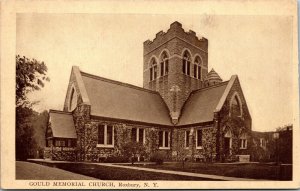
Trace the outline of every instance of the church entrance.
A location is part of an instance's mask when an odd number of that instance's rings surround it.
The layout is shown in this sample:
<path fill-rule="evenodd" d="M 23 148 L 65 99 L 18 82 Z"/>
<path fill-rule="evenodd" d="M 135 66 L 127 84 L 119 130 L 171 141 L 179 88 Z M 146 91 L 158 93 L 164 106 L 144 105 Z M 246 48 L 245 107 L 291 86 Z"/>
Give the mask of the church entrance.
<path fill-rule="evenodd" d="M 231 154 L 232 142 L 232 134 L 230 130 L 228 130 L 224 136 L 224 150 L 223 150 L 225 157 L 229 156 Z"/>
<path fill-rule="evenodd" d="M 225 137 L 224 140 L 224 152 L 225 156 L 231 155 L 230 154 L 230 148 L 231 144 L 230 146 L 231 138 L 227 137 Z"/>

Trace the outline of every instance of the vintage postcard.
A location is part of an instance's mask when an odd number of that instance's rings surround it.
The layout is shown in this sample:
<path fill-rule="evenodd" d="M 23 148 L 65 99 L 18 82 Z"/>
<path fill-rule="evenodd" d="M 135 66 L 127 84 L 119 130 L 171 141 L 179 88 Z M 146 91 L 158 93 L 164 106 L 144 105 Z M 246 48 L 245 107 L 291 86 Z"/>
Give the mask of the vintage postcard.
<path fill-rule="evenodd" d="M 298 72 L 298 34 L 297 1 L 263 1 L 224 1 L 59 1 L 3 1 L 1 3 L 1 179 L 1 188 L 56 189 L 203 189 L 215 188 L 224 189 L 249 188 L 299 188 L 299 95 Z"/>

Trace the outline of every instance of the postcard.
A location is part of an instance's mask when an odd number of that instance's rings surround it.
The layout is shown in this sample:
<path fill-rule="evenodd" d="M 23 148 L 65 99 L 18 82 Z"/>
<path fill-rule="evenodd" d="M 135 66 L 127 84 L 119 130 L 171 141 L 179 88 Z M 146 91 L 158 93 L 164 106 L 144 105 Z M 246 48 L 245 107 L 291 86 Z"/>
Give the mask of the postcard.
<path fill-rule="evenodd" d="M 1 188 L 9 189 L 180 189 L 299 188 L 299 96 L 298 67 L 298 34 L 297 1 L 242 1 L 238 0 L 228 1 L 60 1 L 33 1 L 1 1 L 1 168 Z"/>

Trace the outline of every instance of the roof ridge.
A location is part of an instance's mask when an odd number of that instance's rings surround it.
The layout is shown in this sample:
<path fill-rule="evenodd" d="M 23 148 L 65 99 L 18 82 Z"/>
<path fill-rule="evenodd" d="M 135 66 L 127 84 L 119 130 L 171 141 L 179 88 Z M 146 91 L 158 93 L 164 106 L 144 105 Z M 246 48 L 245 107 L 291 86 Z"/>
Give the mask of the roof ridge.
<path fill-rule="evenodd" d="M 56 113 L 67 114 L 71 115 L 73 113 L 71 112 L 63 111 L 51 109 L 49 109 L 49 113 Z"/>
<path fill-rule="evenodd" d="M 206 90 L 218 87 L 224 85 L 226 85 L 224 84 L 229 82 L 229 80 L 225 81 L 224 81 L 217 84 L 215 84 L 211 86 L 205 87 L 198 89 L 192 91 L 191 93 L 195 93 L 199 91 L 200 91 L 204 90 L 202 91 Z"/>
<path fill-rule="evenodd" d="M 118 81 L 106 78 L 92 74 L 87 73 L 82 71 L 80 71 L 82 75 L 88 77 L 107 82 L 113 83 L 117 85 L 120 85 L 126 87 L 135 89 L 151 93 L 158 94 L 159 96 L 159 93 L 155 91 L 154 91 L 144 88 L 137 86 L 131 84 Z"/>

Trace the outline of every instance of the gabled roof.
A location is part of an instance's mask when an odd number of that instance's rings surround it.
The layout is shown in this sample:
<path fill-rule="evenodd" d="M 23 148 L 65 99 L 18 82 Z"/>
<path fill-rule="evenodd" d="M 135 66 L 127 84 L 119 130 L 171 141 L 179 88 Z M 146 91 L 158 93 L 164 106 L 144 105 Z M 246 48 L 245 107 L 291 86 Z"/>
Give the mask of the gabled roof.
<path fill-rule="evenodd" d="M 50 110 L 49 113 L 50 120 L 53 137 L 62 138 L 77 138 L 76 132 L 73 120 L 73 117 L 71 113 L 67 112 L 52 110 Z"/>
<path fill-rule="evenodd" d="M 110 118 L 127 120 L 147 123 L 163 125 L 172 125 L 171 120 L 169 115 L 169 111 L 165 103 L 160 95 L 156 92 L 152 91 L 139 87 L 115 81 L 85 73 L 81 71 L 81 77 L 87 93 L 91 106 L 91 115 Z"/>
<path fill-rule="evenodd" d="M 176 125 L 185 125 L 213 121 L 214 117 L 214 112 L 222 97 L 228 84 L 228 80 L 227 82 L 223 82 L 219 84 L 198 90 L 194 91 L 191 93 L 182 110 L 182 113 L 180 118 L 179 119 L 179 123 Z"/>

